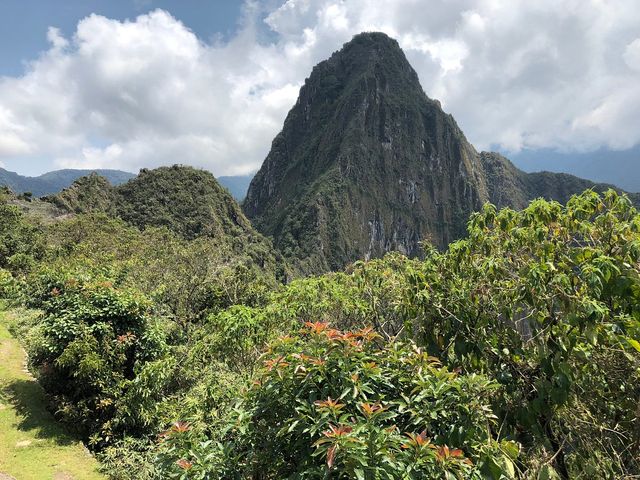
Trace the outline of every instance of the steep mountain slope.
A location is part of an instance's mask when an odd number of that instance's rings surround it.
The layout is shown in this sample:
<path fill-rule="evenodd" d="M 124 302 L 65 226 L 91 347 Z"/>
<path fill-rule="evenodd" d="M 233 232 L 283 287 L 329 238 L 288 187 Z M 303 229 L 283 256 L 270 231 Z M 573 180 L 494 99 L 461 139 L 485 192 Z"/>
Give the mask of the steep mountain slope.
<path fill-rule="evenodd" d="M 148 226 L 165 227 L 188 239 L 204 236 L 213 237 L 247 235 L 258 235 L 227 190 L 221 186 L 212 174 L 206 171 L 189 167 L 175 165 L 152 170 L 144 169 L 134 178 L 128 182 L 119 186 L 112 186 L 107 179 L 95 174 L 80 178 L 69 188 L 56 195 L 49 197 L 50 202 L 60 208 L 72 213 L 82 213 L 100 211 L 119 217 L 131 224 L 143 228 Z"/>
<path fill-rule="evenodd" d="M 427 98 L 420 85 L 418 78 L 395 41 L 380 33 L 370 33 L 357 36 L 329 59 L 316 66 L 300 92 L 300 97 L 288 115 L 281 133 L 275 138 L 271 151 L 250 186 L 244 205 L 245 212 L 261 232 L 274 237 L 275 243 L 286 255 L 297 259 L 303 271 L 318 271 L 340 268 L 353 259 L 379 256 L 389 250 L 399 250 L 411 255 L 417 255 L 420 241 L 429 233 L 436 244 L 443 246 L 463 233 L 467 215 L 489 197 L 480 179 L 482 173 L 475 162 L 476 152 L 466 140 L 452 117 L 444 113 L 436 102 Z"/>
<path fill-rule="evenodd" d="M 0 168 L 0 186 L 7 186 L 13 191 L 17 193 L 30 192 L 36 197 L 58 193 L 62 190 L 68 187 L 77 179 L 92 173 L 96 173 L 108 179 L 110 183 L 117 185 L 121 184 L 136 176 L 132 173 L 116 170 L 80 170 L 68 169 L 49 172 L 37 177 L 27 177 Z"/>
<path fill-rule="evenodd" d="M 422 89 L 417 76 L 396 41 L 381 33 L 364 33 L 356 36 L 328 59 L 316 66 L 300 91 L 298 100 L 287 116 L 283 129 L 274 140 L 269 154 L 251 184 L 242 208 L 258 230 L 274 239 L 275 245 L 305 273 L 337 269 L 354 260 L 380 256 L 389 250 L 398 250 L 411 256 L 420 254 L 420 241 L 427 239 L 441 248 L 464 235 L 469 214 L 487 201 L 522 208 L 530 199 L 541 196 L 562 200 L 595 184 L 572 176 L 546 173 L 528 175 L 518 170 L 506 158 L 490 153 L 480 154 L 470 145 L 452 117 L 441 109 L 439 102 L 429 99 Z"/>

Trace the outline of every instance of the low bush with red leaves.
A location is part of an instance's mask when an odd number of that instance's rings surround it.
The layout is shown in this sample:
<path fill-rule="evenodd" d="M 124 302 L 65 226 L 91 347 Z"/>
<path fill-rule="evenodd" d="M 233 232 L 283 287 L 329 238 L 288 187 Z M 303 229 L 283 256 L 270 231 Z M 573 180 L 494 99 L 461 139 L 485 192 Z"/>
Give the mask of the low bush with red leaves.
<path fill-rule="evenodd" d="M 384 341 L 370 329 L 346 333 L 331 328 L 327 323 L 306 323 L 300 334 L 279 338 L 262 358 L 262 368 L 230 423 L 225 443 L 208 444 L 216 464 L 207 471 L 220 471 L 220 459 L 226 450 L 230 455 L 225 474 L 236 478 L 362 479 L 495 478 L 510 478 L 514 473 L 513 458 L 518 452 L 517 445 L 506 441 L 498 443 L 494 436 L 494 417 L 488 404 L 495 385 L 480 375 L 461 375 L 442 367 L 437 360 L 410 343 Z M 197 446 L 184 441 L 188 433 L 169 432 L 168 445 L 182 444 L 182 448 L 174 449 L 176 473 L 206 471 L 207 467 L 198 463 L 204 456 Z M 218 478 L 213 476 L 188 476 L 187 478 Z"/>

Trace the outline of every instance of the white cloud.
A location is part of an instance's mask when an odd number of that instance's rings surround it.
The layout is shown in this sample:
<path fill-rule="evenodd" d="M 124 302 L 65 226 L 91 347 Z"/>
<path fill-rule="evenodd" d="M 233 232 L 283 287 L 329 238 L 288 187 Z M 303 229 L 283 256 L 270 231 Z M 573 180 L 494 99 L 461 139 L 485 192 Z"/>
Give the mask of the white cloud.
<path fill-rule="evenodd" d="M 637 38 L 632 42 L 628 44 L 626 48 L 623 56 L 625 61 L 629 67 L 636 71 L 640 71 L 640 38 Z"/>
<path fill-rule="evenodd" d="M 0 79 L 0 158 L 50 156 L 58 167 L 104 167 L 134 170 L 144 166 L 179 163 L 206 167 L 218 174 L 236 174 L 255 170 L 268 151 L 270 143 L 296 96 L 300 80 L 286 68 L 288 60 L 275 45 L 258 45 L 249 27 L 228 43 L 220 45 L 205 45 L 187 28 L 164 11 L 157 10 L 132 22 L 121 22 L 94 15 L 80 21 L 73 39 L 64 39 L 56 29 L 49 29 L 50 49 L 31 64 L 23 77 Z"/>
<path fill-rule="evenodd" d="M 51 48 L 31 63 L 22 78 L 0 77 L 0 158 L 50 158 L 63 167 L 106 167 L 132 170 L 164 164 L 183 163 L 206 167 L 218 175 L 245 173 L 259 167 L 310 69 L 360 31 L 382 30 L 397 39 L 419 75 L 425 91 L 453 114 L 473 144 L 483 149 L 495 144 L 511 149 L 547 147 L 574 150 L 629 147 L 640 142 L 640 11 L 635 0 L 510 0 L 397 0 L 389 3 L 376 0 L 288 0 L 262 19 L 246 18 L 241 29 L 227 42 L 205 43 L 169 14 L 159 9 L 127 23 L 93 15 L 81 21 L 73 38 L 65 38 L 54 27 L 47 32 Z M 260 11 L 252 1 L 245 10 L 252 15 Z M 272 35 L 261 35 L 260 28 L 272 29 Z"/>
<path fill-rule="evenodd" d="M 47 39 L 51 44 L 53 49 L 61 50 L 69 45 L 68 41 L 62 36 L 59 29 L 54 27 L 49 27 L 47 34 Z"/>

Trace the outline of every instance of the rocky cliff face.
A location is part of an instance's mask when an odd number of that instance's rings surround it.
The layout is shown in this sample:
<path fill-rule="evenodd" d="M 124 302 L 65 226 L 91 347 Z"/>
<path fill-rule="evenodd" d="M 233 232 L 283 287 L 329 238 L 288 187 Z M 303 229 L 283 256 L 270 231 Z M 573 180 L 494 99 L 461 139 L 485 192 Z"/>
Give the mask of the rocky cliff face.
<path fill-rule="evenodd" d="M 437 102 L 426 97 L 414 71 L 396 42 L 383 34 L 371 33 L 357 36 L 329 59 L 316 66 L 300 92 L 299 99 L 287 117 L 282 132 L 275 138 L 271 151 L 251 184 L 244 205 L 245 212 L 260 231 L 273 237 L 276 244 L 285 254 L 296 259 L 304 272 L 341 268 L 351 260 L 380 256 L 388 250 L 399 250 L 410 255 L 418 254 L 420 241 L 427 237 L 441 247 L 463 234 L 468 214 L 488 199 L 473 147 L 469 144 L 451 116 L 444 113 Z"/>
<path fill-rule="evenodd" d="M 421 251 L 420 242 L 426 239 L 441 247 L 464 235 L 468 215 L 488 200 L 503 206 L 523 207 L 532 196 L 565 196 L 565 190 L 579 191 L 557 177 L 540 179 L 520 172 L 504 157 L 488 153 L 479 154 L 468 142 L 453 118 L 442 110 L 439 103 L 426 96 L 413 69 L 396 41 L 381 33 L 365 33 L 356 36 L 339 51 L 313 69 L 261 168 L 251 183 L 242 208 L 258 230 L 274 239 L 276 247 L 306 274 L 341 268 L 354 260 L 380 256 L 391 249 L 413 256 Z M 579 190 L 586 188 L 592 183 L 580 180 Z"/>

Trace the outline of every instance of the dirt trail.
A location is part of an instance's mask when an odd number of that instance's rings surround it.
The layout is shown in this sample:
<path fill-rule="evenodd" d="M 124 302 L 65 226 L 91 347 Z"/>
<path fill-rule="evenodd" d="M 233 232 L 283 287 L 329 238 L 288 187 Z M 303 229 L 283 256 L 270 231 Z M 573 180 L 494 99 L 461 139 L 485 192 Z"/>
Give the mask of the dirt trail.
<path fill-rule="evenodd" d="M 18 341 L 9 334 L 8 326 L 20 312 L 0 311 L 0 480 L 105 480 L 97 471 L 98 463 L 89 453 L 81 442 L 71 436 L 51 415 L 46 409 L 46 399 L 40 386 L 25 368 L 25 354 Z"/>

